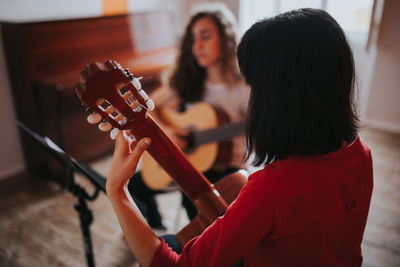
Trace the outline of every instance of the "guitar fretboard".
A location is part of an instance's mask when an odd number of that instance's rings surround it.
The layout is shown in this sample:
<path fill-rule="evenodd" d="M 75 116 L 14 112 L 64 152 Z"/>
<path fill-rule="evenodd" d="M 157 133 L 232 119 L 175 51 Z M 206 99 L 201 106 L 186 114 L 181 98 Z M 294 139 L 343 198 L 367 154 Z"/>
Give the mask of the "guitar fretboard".
<path fill-rule="evenodd" d="M 203 144 L 214 142 L 219 142 L 227 139 L 233 137 L 241 135 L 244 131 L 245 123 L 242 121 L 238 122 L 232 123 L 222 125 L 216 128 L 206 130 L 202 131 L 197 131 L 193 132 L 194 147 L 196 147 Z"/>

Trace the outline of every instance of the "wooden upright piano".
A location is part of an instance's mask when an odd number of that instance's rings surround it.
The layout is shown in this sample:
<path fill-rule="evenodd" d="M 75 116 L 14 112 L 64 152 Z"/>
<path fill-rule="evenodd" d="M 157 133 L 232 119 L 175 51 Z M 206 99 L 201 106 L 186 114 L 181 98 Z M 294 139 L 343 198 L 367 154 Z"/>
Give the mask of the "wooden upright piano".
<path fill-rule="evenodd" d="M 112 151 L 113 143 L 107 134 L 102 133 L 94 126 L 86 123 L 86 116 L 74 91 L 74 86 L 79 80 L 79 74 L 84 65 L 95 61 L 102 62 L 111 59 L 118 61 L 123 67 L 127 67 L 137 76 L 143 76 L 142 84 L 149 92 L 160 85 L 160 73 L 173 62 L 176 55 L 177 34 L 174 11 L 159 11 L 121 15 L 37 22 L 1 22 L 3 43 L 16 111 L 16 117 L 30 128 L 42 135 L 49 137 L 59 145 L 70 155 L 80 161 L 87 162 Z M 26 166 L 31 170 L 48 173 L 62 182 L 65 181 L 59 167 L 53 167 L 56 163 L 27 136 L 21 134 Z"/>

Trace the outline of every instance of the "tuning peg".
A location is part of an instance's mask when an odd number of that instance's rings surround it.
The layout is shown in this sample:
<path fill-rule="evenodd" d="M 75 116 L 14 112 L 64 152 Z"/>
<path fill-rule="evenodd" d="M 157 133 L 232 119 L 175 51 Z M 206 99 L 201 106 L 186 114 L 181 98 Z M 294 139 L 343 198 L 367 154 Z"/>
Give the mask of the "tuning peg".
<path fill-rule="evenodd" d="M 138 91 L 142 89 L 142 87 L 139 79 L 137 78 L 133 78 L 132 83 L 134 86 Z"/>
<path fill-rule="evenodd" d="M 142 89 L 138 91 L 141 97 L 142 97 L 146 102 L 149 98 L 146 92 Z"/>
<path fill-rule="evenodd" d="M 153 109 L 154 111 L 155 106 L 154 101 L 152 99 L 148 99 L 147 101 L 146 99 L 146 103 L 148 110 L 152 111 Z"/>
<path fill-rule="evenodd" d="M 98 127 L 100 131 L 106 132 L 111 130 L 112 126 L 109 122 L 102 122 L 98 124 Z"/>
<path fill-rule="evenodd" d="M 96 124 L 100 122 L 102 117 L 101 116 L 101 115 L 97 113 L 92 113 L 94 114 L 90 114 L 87 118 L 88 123 L 92 124 Z"/>
<path fill-rule="evenodd" d="M 113 140 L 115 140 L 119 130 L 117 129 L 119 128 L 113 128 L 110 132 L 110 138 Z"/>
<path fill-rule="evenodd" d="M 129 71 L 129 68 L 127 68 L 124 70 L 126 75 L 128 78 L 128 79 L 132 81 L 134 79 L 134 75 Z"/>

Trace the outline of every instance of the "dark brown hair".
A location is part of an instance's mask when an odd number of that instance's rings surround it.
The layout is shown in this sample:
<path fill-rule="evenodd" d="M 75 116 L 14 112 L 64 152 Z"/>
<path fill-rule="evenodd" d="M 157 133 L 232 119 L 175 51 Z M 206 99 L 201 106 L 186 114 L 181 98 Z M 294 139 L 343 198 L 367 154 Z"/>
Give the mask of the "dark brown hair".
<path fill-rule="evenodd" d="M 176 90 L 182 102 L 192 102 L 201 100 L 204 92 L 204 83 L 206 76 L 206 71 L 204 67 L 199 66 L 192 52 L 192 46 L 193 42 L 192 33 L 192 29 L 194 25 L 199 19 L 207 17 L 212 19 L 217 26 L 221 40 L 220 47 L 221 51 L 221 69 L 223 77 L 228 85 L 232 85 L 242 79 L 237 64 L 236 56 L 237 40 L 235 29 L 235 19 L 228 9 L 222 5 L 208 5 L 196 13 L 191 17 L 181 41 L 180 50 L 171 76 L 169 80 L 169 86 Z"/>

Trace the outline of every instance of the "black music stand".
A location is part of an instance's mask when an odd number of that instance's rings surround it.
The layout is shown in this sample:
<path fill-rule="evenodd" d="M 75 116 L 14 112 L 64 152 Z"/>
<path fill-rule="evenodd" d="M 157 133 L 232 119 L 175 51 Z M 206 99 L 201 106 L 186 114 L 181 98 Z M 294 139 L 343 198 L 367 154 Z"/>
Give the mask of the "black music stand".
<path fill-rule="evenodd" d="M 41 136 L 27 127 L 20 121 L 16 120 L 16 123 L 22 131 L 31 137 L 56 159 L 62 164 L 69 180 L 67 188 L 78 199 L 78 203 L 74 205 L 75 208 L 79 215 L 87 263 L 88 267 L 94 267 L 95 265 L 94 261 L 90 231 L 89 227 L 93 220 L 93 216 L 91 211 L 88 208 L 85 201 L 91 201 L 97 198 L 100 190 L 105 191 L 106 179 L 95 171 L 88 165 L 79 163 L 77 160 L 67 154 L 49 138 Z M 85 176 L 92 182 L 95 187 L 95 192 L 91 196 L 80 186 L 74 181 L 74 172 L 83 174 Z"/>

